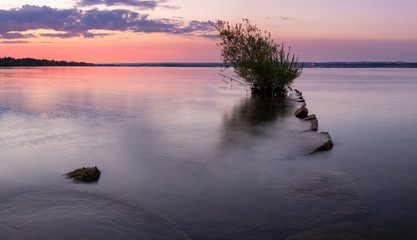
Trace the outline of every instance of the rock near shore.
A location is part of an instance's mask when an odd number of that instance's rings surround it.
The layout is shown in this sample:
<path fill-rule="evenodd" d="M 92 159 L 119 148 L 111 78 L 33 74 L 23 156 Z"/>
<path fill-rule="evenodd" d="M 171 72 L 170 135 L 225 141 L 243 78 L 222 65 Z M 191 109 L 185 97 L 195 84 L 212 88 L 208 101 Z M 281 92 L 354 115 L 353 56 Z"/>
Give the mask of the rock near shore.
<path fill-rule="evenodd" d="M 67 173 L 65 174 L 68 178 L 72 178 L 74 182 L 78 183 L 83 182 L 87 182 L 85 183 L 91 182 L 95 182 L 99 180 L 101 174 L 100 170 L 96 167 L 83 167 Z"/>

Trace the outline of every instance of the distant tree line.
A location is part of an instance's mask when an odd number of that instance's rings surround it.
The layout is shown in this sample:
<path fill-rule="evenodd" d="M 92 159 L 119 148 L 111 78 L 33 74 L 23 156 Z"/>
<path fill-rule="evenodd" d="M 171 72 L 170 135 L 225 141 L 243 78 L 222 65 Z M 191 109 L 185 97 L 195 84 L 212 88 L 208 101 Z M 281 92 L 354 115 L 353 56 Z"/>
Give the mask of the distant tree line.
<path fill-rule="evenodd" d="M 304 65 L 305 68 L 417 68 L 417 63 L 413 62 L 305 62 Z"/>
<path fill-rule="evenodd" d="M 10 57 L 3 57 L 5 58 L 0 58 L 0 66 L 91 66 L 95 65 L 91 63 L 80 62 L 76 62 L 70 61 L 72 62 L 62 61 L 49 60 L 43 59 L 39 59 L 27 58 L 17 59 Z"/>

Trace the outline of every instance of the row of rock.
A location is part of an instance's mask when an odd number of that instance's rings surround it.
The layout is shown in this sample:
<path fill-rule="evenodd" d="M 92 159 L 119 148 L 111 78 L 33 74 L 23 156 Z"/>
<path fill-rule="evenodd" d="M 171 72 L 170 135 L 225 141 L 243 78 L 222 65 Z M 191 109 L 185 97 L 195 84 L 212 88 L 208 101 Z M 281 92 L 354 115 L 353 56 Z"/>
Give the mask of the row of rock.
<path fill-rule="evenodd" d="M 304 119 L 306 121 L 310 122 L 310 129 L 314 131 L 317 131 L 318 129 L 318 122 L 317 118 L 315 114 L 309 115 L 308 114 L 308 109 L 304 106 L 302 106 L 296 110 L 294 114 L 298 118 Z"/>
<path fill-rule="evenodd" d="M 309 115 L 309 112 L 307 108 L 306 109 L 306 104 L 301 92 L 296 89 L 294 90 L 297 97 L 297 102 L 303 102 L 302 106 L 297 109 L 294 113 L 294 115 L 298 118 L 302 119 L 309 122 L 310 124 L 310 130 L 315 131 L 319 130 L 318 129 L 318 120 L 315 114 L 313 114 Z M 333 148 L 333 142 L 328 132 L 320 132 L 316 134 L 319 136 L 320 141 L 322 141 L 320 145 L 313 152 L 313 153 L 321 151 L 329 150 Z"/>
<path fill-rule="evenodd" d="M 84 167 L 82 168 L 76 169 L 73 171 L 65 174 L 68 178 L 72 178 L 74 182 L 78 183 L 83 182 L 87 183 L 96 182 L 99 180 L 101 174 L 100 170 L 96 167 Z M 314 131 L 318 131 L 318 122 L 317 118 L 315 114 L 308 115 L 308 109 L 306 108 L 306 104 L 301 92 L 296 89 L 295 88 L 295 92 L 297 97 L 297 102 L 301 102 L 303 103 L 301 107 L 297 109 L 294 113 L 296 117 L 304 120 L 310 122 L 310 130 Z M 327 132 L 319 132 L 317 134 L 321 142 L 321 143 L 313 152 L 313 153 L 332 149 L 333 143 L 329 133 Z"/>

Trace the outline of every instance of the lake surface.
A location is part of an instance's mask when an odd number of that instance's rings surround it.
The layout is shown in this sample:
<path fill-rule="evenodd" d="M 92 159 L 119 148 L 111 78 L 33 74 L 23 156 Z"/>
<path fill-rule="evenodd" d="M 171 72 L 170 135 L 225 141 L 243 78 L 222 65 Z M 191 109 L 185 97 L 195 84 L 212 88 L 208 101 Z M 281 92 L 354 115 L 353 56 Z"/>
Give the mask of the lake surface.
<path fill-rule="evenodd" d="M 236 83 L 226 84 L 218 74 L 221 69 L 213 68 L 62 67 L 0 68 L 0 239 L 305 239 L 413 239 L 417 238 L 417 112 L 414 105 L 417 101 L 417 69 L 306 69 L 294 85 L 303 93 L 310 111 L 319 118 L 319 131 L 329 131 L 335 144 L 332 151 L 310 154 L 319 141 L 314 133 L 308 130 L 308 124 L 294 117 L 293 113 L 300 105 L 292 94 L 286 99 L 267 100 L 251 98 L 246 88 Z M 62 175 L 82 166 L 97 166 L 102 172 L 100 180 L 92 184 L 76 184 Z"/>

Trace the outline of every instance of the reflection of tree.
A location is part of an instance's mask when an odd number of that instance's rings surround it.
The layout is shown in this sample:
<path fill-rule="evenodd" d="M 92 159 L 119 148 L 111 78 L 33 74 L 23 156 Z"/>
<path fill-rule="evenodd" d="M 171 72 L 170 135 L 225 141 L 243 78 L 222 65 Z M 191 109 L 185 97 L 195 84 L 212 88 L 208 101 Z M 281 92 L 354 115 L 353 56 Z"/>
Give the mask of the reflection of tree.
<path fill-rule="evenodd" d="M 235 131 L 246 131 L 253 135 L 260 135 L 265 131 L 264 127 L 274 124 L 277 121 L 290 114 L 291 103 L 284 98 L 267 98 L 251 97 L 243 100 L 229 111 L 225 112 L 224 117 L 224 126 L 226 132 Z"/>

